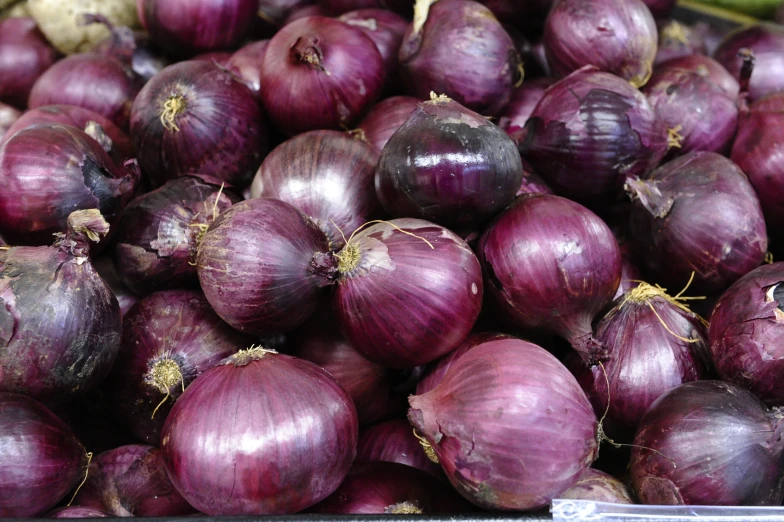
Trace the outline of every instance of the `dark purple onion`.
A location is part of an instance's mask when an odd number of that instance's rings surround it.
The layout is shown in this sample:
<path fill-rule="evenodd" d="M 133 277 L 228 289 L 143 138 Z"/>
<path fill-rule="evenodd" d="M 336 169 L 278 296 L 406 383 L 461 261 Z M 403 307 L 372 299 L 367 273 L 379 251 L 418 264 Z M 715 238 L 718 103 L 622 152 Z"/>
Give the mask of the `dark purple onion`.
<path fill-rule="evenodd" d="M 667 151 L 667 132 L 643 94 L 619 77 L 598 70 L 591 66 L 585 66 L 549 88 L 529 119 L 519 139 L 520 150 L 523 156 L 557 194 L 583 202 L 612 201 L 622 185 L 625 177 L 645 174 L 657 165 Z"/>
<path fill-rule="evenodd" d="M 427 394 L 410 397 L 409 421 L 417 428 L 439 460 L 450 481 L 464 497 L 480 507 L 507 510 L 529 510 L 544 506 L 575 484 L 597 455 L 597 422 L 590 404 L 574 378 L 556 358 L 540 347 L 518 339 L 504 339 L 485 343 L 472 349 L 456 361 L 439 384 Z"/>
<path fill-rule="evenodd" d="M 168 414 L 184 390 L 200 375 L 240 349 L 250 344 L 252 339 L 231 328 L 214 313 L 200 291 L 172 290 L 153 293 L 140 301 L 124 316 L 122 341 L 118 359 L 110 379 L 114 406 L 133 434 L 141 440 L 157 446 L 160 442 L 160 433 Z"/>
<path fill-rule="evenodd" d="M 374 42 L 359 29 L 335 19 L 313 16 L 298 20 L 284 27 L 271 40 L 261 66 L 262 101 L 267 112 L 277 127 L 289 136 L 314 129 L 335 129 L 352 124 L 381 93 L 384 80 L 384 61 Z"/>
<path fill-rule="evenodd" d="M 721 290 L 762 263 L 768 243 L 764 219 L 757 196 L 745 175 L 734 163 L 718 154 L 710 152 L 693 152 L 667 163 L 643 179 L 630 179 L 627 184 L 627 190 L 634 203 L 630 219 L 632 240 L 645 263 L 660 279 L 674 287 L 683 286 L 694 272 L 695 288 L 706 290 Z"/>
<path fill-rule="evenodd" d="M 29 107 L 32 109 L 47 105 L 73 105 L 89 109 L 104 116 L 121 128 L 127 129 L 132 105 L 140 87 L 140 83 L 132 70 L 113 58 L 90 53 L 71 55 L 58 62 L 47 70 L 36 82 L 30 94 Z"/>
<path fill-rule="evenodd" d="M 472 0 L 417 0 L 413 24 L 407 30 L 400 48 L 399 57 L 404 86 L 409 93 L 421 99 L 427 99 L 431 92 L 448 96 L 464 106 L 485 116 L 494 116 L 508 103 L 516 82 L 520 80 L 522 72 L 522 63 L 511 38 L 488 8 Z"/>
<path fill-rule="evenodd" d="M 84 476 L 89 460 L 84 448 L 67 425 L 43 405 L 28 397 L 14 393 L 0 392 L 0 492 L 0 517 L 5 518 L 35 517 L 52 508 L 70 491 L 77 486 Z M 3 364 L 0 368 L 0 381 L 4 370 Z"/>
<path fill-rule="evenodd" d="M 166 472 L 160 450 L 148 445 L 135 444 L 123 446 L 101 453 L 91 463 L 87 479 L 73 501 L 81 506 L 102 510 L 116 517 L 148 516 L 169 517 L 194 513 L 195 511 L 174 488 Z"/>
<path fill-rule="evenodd" d="M 381 461 L 398 463 L 413 467 L 426 472 L 435 477 L 443 479 L 443 472 L 440 466 L 429 458 L 421 444 L 414 434 L 414 430 L 408 421 L 403 419 L 396 419 L 376 424 L 360 432 L 355 463 L 360 464 Z"/>
<path fill-rule="evenodd" d="M 73 212 L 68 218 L 68 232 L 57 239 L 53 247 L 4 247 L 0 252 L 0 368 L 0 390 L 22 393 L 45 402 L 65 402 L 97 386 L 108 375 L 117 355 L 121 331 L 120 311 L 116 298 L 89 261 L 90 250 L 88 238 L 95 241 L 109 231 L 109 226 L 96 209 Z"/>
<path fill-rule="evenodd" d="M 48 42 L 32 18 L 22 17 L 11 17 L 0 21 L 0 102 L 9 104 L 19 109 L 25 109 L 32 88 L 38 78 L 55 63 L 58 57 L 58 53 Z"/>
<path fill-rule="evenodd" d="M 338 19 L 363 31 L 376 45 L 383 59 L 387 82 L 394 82 L 399 81 L 397 77 L 399 64 L 398 59 L 398 53 L 409 22 L 400 15 L 386 9 L 368 8 L 349 12 L 341 15 Z"/>
<path fill-rule="evenodd" d="M 386 211 L 394 217 L 409 217 L 420 218 L 457 229 L 472 229 L 496 214 L 513 200 L 522 182 L 522 165 L 520 155 L 514 142 L 506 133 L 482 116 L 448 98 L 433 96 L 432 100 L 419 104 L 406 121 L 390 138 L 382 151 L 378 164 L 375 183 L 378 198 Z"/>
<path fill-rule="evenodd" d="M 11 106 L 4 103 L 0 102 L 0 143 L 16 121 L 22 116 L 22 112 L 19 111 Z"/>
<path fill-rule="evenodd" d="M 577 483 L 557 498 L 563 499 L 584 500 L 596 502 L 603 502 L 617 504 L 634 504 L 631 494 L 623 482 L 604 472 L 589 467 L 580 478 Z"/>
<path fill-rule="evenodd" d="M 479 253 L 490 298 L 520 327 L 540 330 L 566 338 L 587 362 L 603 357 L 603 347 L 593 338 L 591 324 L 595 316 L 611 302 L 621 279 L 621 254 L 611 231 L 596 215 L 575 202 L 553 195 L 530 195 L 520 197 L 491 224 L 480 240 Z"/>
<path fill-rule="evenodd" d="M 118 224 L 115 239 L 115 267 L 124 284 L 138 295 L 146 295 L 154 291 L 196 286 L 198 282 L 195 261 L 199 241 L 206 229 L 219 214 L 242 199 L 230 189 L 224 189 L 219 181 L 213 178 L 193 175 L 171 180 L 158 189 L 138 197 L 127 206 Z"/>
<path fill-rule="evenodd" d="M 261 40 L 245 45 L 234 53 L 229 60 L 227 64 L 227 68 L 236 73 L 251 90 L 259 96 L 261 88 L 261 66 L 267 48 L 269 44 L 269 40 Z"/>
<path fill-rule="evenodd" d="M 365 139 L 380 152 L 394 133 L 403 125 L 417 107 L 421 100 L 406 96 L 396 96 L 382 100 L 371 108 L 362 120 L 356 126 L 363 131 Z"/>
<path fill-rule="evenodd" d="M 333 493 L 346 476 L 356 453 L 358 423 L 352 400 L 328 373 L 309 362 L 257 348 L 241 351 L 201 375 L 186 391 L 173 408 L 164 427 L 161 446 L 168 472 L 175 486 L 196 509 L 209 515 L 261 515 L 294 513 L 310 507 Z"/>
<path fill-rule="evenodd" d="M 742 49 L 749 49 L 753 52 L 755 59 L 754 73 L 751 78 L 749 92 L 749 99 L 753 101 L 773 92 L 784 90 L 784 29 L 781 25 L 769 23 L 763 23 L 741 28 L 727 35 L 713 55 L 715 59 L 725 67 L 736 78 L 740 75 L 743 59 L 739 54 Z"/>
<path fill-rule="evenodd" d="M 695 54 L 688 56 L 684 56 L 670 59 L 659 65 L 674 69 L 680 69 L 695 72 L 701 76 L 709 80 L 718 86 L 732 99 L 737 99 L 740 93 L 739 77 L 731 75 L 721 64 L 711 57 Z"/>
<path fill-rule="evenodd" d="M 239 187 L 248 184 L 267 151 L 267 133 L 261 108 L 253 92 L 229 71 L 209 62 L 187 61 L 169 66 L 147 83 L 140 92 L 132 109 L 131 120 L 131 136 L 139 153 L 139 162 L 145 175 L 156 187 L 171 179 L 193 173 L 212 176 Z"/>
<path fill-rule="evenodd" d="M 658 66 L 668 60 L 696 54 L 703 55 L 708 54 L 703 32 L 699 30 L 697 26 L 693 27 L 685 24 L 676 20 L 670 20 L 660 26 L 658 48 L 654 65 Z"/>
<path fill-rule="evenodd" d="M 748 391 L 734 385 L 717 381 L 699 381 L 681 385 L 659 398 L 651 407 L 643 418 L 632 449 L 630 465 L 634 489 L 638 498 L 647 504 L 725 505 L 780 505 L 784 495 L 784 470 L 782 458 L 781 412 L 771 411 Z"/>
<path fill-rule="evenodd" d="M 263 162 L 251 186 L 251 198 L 265 197 L 279 199 L 293 205 L 303 212 L 323 231 L 330 241 L 331 250 L 341 249 L 345 242 L 342 234 L 349 234 L 365 223 L 380 216 L 382 211 L 375 192 L 374 183 L 378 153 L 371 145 L 346 133 L 335 131 L 324 130 L 306 132 L 288 140 L 273 150 Z"/>
<path fill-rule="evenodd" d="M 671 12 L 675 6 L 677 0 L 643 0 L 655 18 L 664 18 L 668 16 Z"/>
<path fill-rule="evenodd" d="M 128 311 L 138 300 L 137 296 L 123 284 L 116 271 L 111 255 L 100 255 L 92 260 L 95 269 L 101 277 L 107 284 L 116 298 L 120 307 L 121 316 L 124 316 Z"/>
<path fill-rule="evenodd" d="M 65 506 L 53 510 L 46 515 L 46 518 L 104 518 L 111 517 L 111 514 L 101 510 L 93 508 L 80 506 Z"/>
<path fill-rule="evenodd" d="M 553 85 L 553 80 L 548 78 L 537 78 L 535 79 L 526 81 L 519 87 L 514 90 L 511 98 L 507 106 L 499 113 L 498 120 L 498 126 L 507 132 L 515 141 L 519 141 L 524 127 L 527 121 L 533 113 L 536 106 L 544 96 L 546 89 Z"/>
<path fill-rule="evenodd" d="M 658 34 L 656 24 L 650 11 L 642 0 L 560 0 L 550 11 L 544 26 L 543 41 L 549 62 L 555 77 L 563 77 L 589 64 L 627 80 L 636 89 L 646 84 L 652 72 L 657 49 Z"/>

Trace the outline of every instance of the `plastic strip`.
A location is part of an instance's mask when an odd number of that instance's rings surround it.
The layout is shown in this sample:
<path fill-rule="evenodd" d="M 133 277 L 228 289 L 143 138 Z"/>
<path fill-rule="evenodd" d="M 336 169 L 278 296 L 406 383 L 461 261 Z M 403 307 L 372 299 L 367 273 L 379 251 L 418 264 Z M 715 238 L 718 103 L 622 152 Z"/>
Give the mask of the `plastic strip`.
<path fill-rule="evenodd" d="M 784 522 L 784 507 L 778 507 L 673 506 L 626 505 L 577 500 L 556 500 L 552 502 L 551 511 L 554 522 L 631 522 L 655 520 L 661 522 Z"/>

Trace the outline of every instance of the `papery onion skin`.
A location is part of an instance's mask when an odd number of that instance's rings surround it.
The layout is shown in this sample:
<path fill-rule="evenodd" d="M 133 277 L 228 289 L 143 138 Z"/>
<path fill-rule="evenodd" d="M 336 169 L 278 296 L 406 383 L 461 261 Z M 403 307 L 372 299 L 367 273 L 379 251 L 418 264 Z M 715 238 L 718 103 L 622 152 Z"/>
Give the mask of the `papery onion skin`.
<path fill-rule="evenodd" d="M 544 506 L 575 484 L 597 455 L 597 422 L 590 404 L 574 378 L 556 358 L 538 346 L 516 339 L 489 341 L 474 348 L 456 361 L 439 385 L 426 394 L 411 397 L 408 418 L 431 446 L 453 486 L 468 500 L 481 507 L 498 510 L 529 510 Z"/>
<path fill-rule="evenodd" d="M 11 17 L 0 21 L 0 69 L 0 102 L 9 104 L 18 109 L 24 109 L 27 105 L 28 98 L 31 90 L 37 79 L 57 61 L 58 53 L 47 41 L 32 18 L 22 17 Z"/>
<path fill-rule="evenodd" d="M 731 161 L 714 152 L 693 152 L 665 164 L 642 180 L 632 180 L 627 183 L 627 191 L 635 202 L 630 218 L 631 238 L 646 265 L 665 283 L 674 288 L 683 286 L 694 272 L 694 288 L 700 290 L 721 290 L 762 263 L 768 244 L 766 229 L 758 198 L 744 173 Z"/>
<path fill-rule="evenodd" d="M 13 393 L 0 392 L 0 461 L 2 465 L 0 476 L 0 488 L 3 492 L 0 502 L 0 516 L 4 518 L 34 517 L 43 513 L 55 506 L 68 492 L 78 485 L 84 474 L 88 460 L 85 449 L 75 436 L 70 428 L 53 413 L 41 404 L 29 397 Z"/>
<path fill-rule="evenodd" d="M 259 95 L 261 88 L 261 66 L 267 48 L 269 44 L 269 40 L 262 40 L 247 44 L 235 52 L 228 61 L 227 66 L 230 70 L 235 71 L 247 86 L 255 93 Z"/>
<path fill-rule="evenodd" d="M 741 28 L 728 34 L 714 53 L 713 57 L 727 69 L 735 78 L 739 76 L 744 59 L 737 54 L 742 49 L 749 49 L 753 52 L 755 60 L 754 74 L 752 74 L 749 87 L 749 100 L 753 101 L 773 92 L 784 90 L 784 27 L 770 23 L 763 23 Z"/>
<path fill-rule="evenodd" d="M 94 508 L 79 506 L 67 506 L 63 507 L 57 508 L 46 515 L 46 518 L 104 518 L 111 517 L 112 515 L 104 511 Z"/>
<path fill-rule="evenodd" d="M 698 381 L 681 385 L 659 398 L 651 407 L 643 418 L 632 449 L 630 468 L 634 490 L 641 501 L 647 504 L 725 505 L 781 505 L 783 489 L 781 419 L 749 392 L 732 384 L 716 381 Z"/>
<path fill-rule="evenodd" d="M 534 78 L 536 79 L 526 81 L 519 87 L 514 90 L 508 104 L 498 115 L 498 126 L 504 130 L 517 142 L 520 138 L 523 130 L 527 121 L 533 113 L 536 106 L 544 96 L 546 89 L 553 84 L 553 80 L 548 78 Z"/>
<path fill-rule="evenodd" d="M 616 504 L 634 504 L 631 494 L 625 485 L 621 481 L 610 475 L 599 470 L 588 468 L 580 478 L 577 483 L 557 498 L 564 499 L 585 500 L 597 502 L 604 502 Z"/>
<path fill-rule="evenodd" d="M 557 194 L 582 202 L 612 201 L 622 186 L 624 176 L 642 175 L 653 169 L 666 153 L 667 131 L 659 121 L 644 95 L 620 78 L 587 65 L 549 88 L 529 119 L 518 141 L 521 154 Z"/>
<path fill-rule="evenodd" d="M 520 197 L 489 225 L 479 243 L 478 251 L 490 297 L 517 326 L 549 332 L 567 339 L 588 363 L 603 356 L 603 349 L 592 336 L 591 323 L 596 315 L 611 302 L 621 279 L 621 254 L 611 231 L 596 215 L 575 202 L 553 195 L 529 195 Z"/>
<path fill-rule="evenodd" d="M 261 67 L 261 84 L 265 86 L 260 95 L 265 109 L 277 127 L 289 136 L 316 129 L 338 129 L 342 125 L 350 125 L 380 96 L 384 81 L 384 61 L 374 42 L 359 29 L 338 20 L 319 16 L 312 16 L 295 21 L 281 29 L 270 41 Z"/>
<path fill-rule="evenodd" d="M 145 176 L 157 187 L 167 180 L 193 173 L 209 175 L 239 187 L 247 186 L 267 151 L 267 130 L 261 109 L 253 92 L 229 71 L 209 62 L 187 61 L 169 66 L 147 83 L 136 98 L 131 115 L 131 137 L 139 153 L 139 162 Z"/>
<path fill-rule="evenodd" d="M 413 428 L 406 419 L 394 419 L 376 424 L 360 432 L 357 448 L 357 454 L 355 464 L 367 463 L 380 461 L 397 463 L 413 467 L 426 472 L 433 476 L 443 480 L 443 472 L 440 466 L 429 458 L 421 444 L 414 435 Z M 417 390 L 417 394 L 422 394 Z"/>
<path fill-rule="evenodd" d="M 216 219 L 202 239 L 196 262 L 201 286 L 210 304 L 223 319 L 236 329 L 251 334 L 285 333 L 306 321 L 317 309 L 322 287 L 330 284 L 329 277 L 324 275 L 321 254 L 328 252 L 328 240 L 325 234 L 299 210 L 287 203 L 270 198 L 255 198 L 234 205 Z"/>
<path fill-rule="evenodd" d="M 671 20 L 660 26 L 658 48 L 654 65 L 658 66 L 670 59 L 697 54 L 703 55 L 707 54 L 707 46 L 706 46 L 703 33 L 696 28 L 690 26 L 676 20 Z"/>
<path fill-rule="evenodd" d="M 646 84 L 651 74 L 657 50 L 658 32 L 653 16 L 642 0 L 561 0 L 551 9 L 545 23 L 543 41 L 549 62 L 555 77 L 563 77 L 587 65 L 593 65 L 604 71 L 614 74 L 626 80 L 636 89 Z"/>
<path fill-rule="evenodd" d="M 196 509 L 210 515 L 253 515 L 294 513 L 305 509 L 327 497 L 338 487 L 347 474 L 355 456 L 358 431 L 357 417 L 351 398 L 328 373 L 309 362 L 285 355 L 253 349 L 238 353 L 203 374 L 186 391 L 173 408 L 164 427 L 161 446 L 169 475 L 177 488 Z"/>
<path fill-rule="evenodd" d="M 376 193 L 385 210 L 394 217 L 409 217 L 423 219 L 456 229 L 471 229 L 495 215 L 512 201 L 522 182 L 522 165 L 520 155 L 514 142 L 506 133 L 482 116 L 447 98 L 434 97 L 431 101 L 421 103 L 412 113 L 404 124 L 392 135 L 382 151 L 378 164 L 375 181 Z"/>
<path fill-rule="evenodd" d="M 253 339 L 231 328 L 215 314 L 201 292 L 188 290 L 168 290 L 154 293 L 139 301 L 125 316 L 123 322 L 123 335 L 117 362 L 109 379 L 114 407 L 134 435 L 149 444 L 157 446 L 160 442 L 160 433 L 167 416 L 182 393 L 197 377 L 227 357 L 250 344 Z"/>
<path fill-rule="evenodd" d="M 722 89 L 731 99 L 737 99 L 740 93 L 740 88 L 738 77 L 730 74 L 724 66 L 712 58 L 707 56 L 696 54 L 669 59 L 659 66 L 677 69 L 684 69 L 689 70 L 707 78 Z"/>
<path fill-rule="evenodd" d="M 218 180 L 210 177 L 185 176 L 168 182 L 158 189 L 138 197 L 127 206 L 118 224 L 115 239 L 115 266 L 124 284 L 138 295 L 145 295 L 158 290 L 192 287 L 198 285 L 195 261 L 199 239 L 203 234 L 203 229 L 209 226 L 219 214 L 242 199 L 233 190 L 224 188 Z"/>
<path fill-rule="evenodd" d="M 358 129 L 362 130 L 367 141 L 381 152 L 391 136 L 402 126 L 419 104 L 421 100 L 407 96 L 394 96 L 383 100 L 374 105 L 357 125 Z"/>
<path fill-rule="evenodd" d="M 0 102 L 0 141 L 1 141 L 16 121 L 22 116 L 22 112 L 19 111 L 11 106 L 4 103 Z"/>
<path fill-rule="evenodd" d="M 339 264 L 340 275 L 332 303 L 342 329 L 354 347 L 368 359 L 389 368 L 411 368 L 432 361 L 454 349 L 470 332 L 479 314 L 483 292 L 481 269 L 475 255 L 461 238 L 445 228 L 423 220 L 404 218 L 376 224 L 355 234 L 353 239 L 337 256 L 346 256 L 347 261 Z"/>
<path fill-rule="evenodd" d="M 495 116 L 508 102 L 515 84 L 520 79 L 521 61 L 511 38 L 488 8 L 472 0 L 440 0 L 425 8 L 433 0 L 417 0 L 422 9 L 406 32 L 399 53 L 399 58 L 403 83 L 408 93 L 421 99 L 427 99 L 431 92 L 448 96 L 464 106 L 485 116 Z"/>
<path fill-rule="evenodd" d="M 399 83 L 398 72 L 398 52 L 408 25 L 408 21 L 400 15 L 386 9 L 368 8 L 348 12 L 341 15 L 338 19 L 362 30 L 367 36 L 373 40 L 384 61 L 386 81 L 390 83 Z"/>
<path fill-rule="evenodd" d="M 251 198 L 265 197 L 278 199 L 293 205 L 306 214 L 324 233 L 330 240 L 331 251 L 342 247 L 345 241 L 342 234 L 348 235 L 364 223 L 382 216 L 383 211 L 377 198 L 374 185 L 378 153 L 372 146 L 363 140 L 338 131 L 322 130 L 307 132 L 293 137 L 271 151 L 260 167 L 251 186 Z"/>

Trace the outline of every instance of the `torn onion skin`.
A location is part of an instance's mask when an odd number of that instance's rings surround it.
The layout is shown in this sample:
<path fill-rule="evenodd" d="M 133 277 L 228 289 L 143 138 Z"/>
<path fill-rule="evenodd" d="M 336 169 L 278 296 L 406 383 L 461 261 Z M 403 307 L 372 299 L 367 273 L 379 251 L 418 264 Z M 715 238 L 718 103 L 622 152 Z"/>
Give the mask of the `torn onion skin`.
<path fill-rule="evenodd" d="M 557 498 L 563 499 L 584 500 L 617 504 L 633 504 L 635 503 L 630 492 L 623 482 L 612 476 L 600 470 L 588 468 L 580 478 L 577 483 Z"/>

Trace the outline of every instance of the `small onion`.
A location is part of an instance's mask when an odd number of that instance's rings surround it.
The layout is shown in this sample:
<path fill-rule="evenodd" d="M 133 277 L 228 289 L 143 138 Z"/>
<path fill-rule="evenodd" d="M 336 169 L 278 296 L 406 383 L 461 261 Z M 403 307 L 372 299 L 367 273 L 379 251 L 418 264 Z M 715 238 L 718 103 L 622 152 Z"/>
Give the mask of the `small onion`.
<path fill-rule="evenodd" d="M 262 40 L 247 44 L 235 52 L 228 61 L 227 68 L 236 73 L 249 88 L 255 93 L 259 95 L 261 88 L 261 66 L 270 40 Z"/>
<path fill-rule="evenodd" d="M 20 109 L 26 108 L 30 92 L 37 79 L 54 64 L 58 57 L 58 53 L 51 46 L 37 27 L 35 22 L 32 18 L 20 17 L 12 17 L 0 21 L 0 101 Z"/>
<path fill-rule="evenodd" d="M 400 15 L 386 9 L 370 8 L 347 12 L 337 19 L 362 30 L 374 42 L 384 61 L 386 82 L 399 83 L 398 74 L 398 53 L 406 30 L 408 26 L 408 21 Z"/>
<path fill-rule="evenodd" d="M 634 504 L 631 494 L 625 485 L 621 481 L 606 473 L 589 467 L 580 478 L 577 483 L 557 498 L 563 499 L 584 500 L 596 502 L 603 502 L 617 504 Z"/>
<path fill-rule="evenodd" d="M 737 99 L 740 93 L 739 76 L 734 76 L 728 72 L 724 66 L 712 58 L 706 56 L 694 54 L 694 55 L 672 58 L 661 64 L 663 66 L 674 69 L 679 69 L 692 71 L 709 80 L 720 87 L 730 98 Z"/>
<path fill-rule="evenodd" d="M 21 112 L 7 104 L 0 102 L 0 143 L 17 120 L 22 116 L 22 112 Z"/>
<path fill-rule="evenodd" d="M 65 506 L 53 510 L 46 515 L 46 518 L 103 518 L 112 517 L 111 514 L 98 509 L 80 506 Z"/>
<path fill-rule="evenodd" d="M 201 375 L 185 392 L 172 410 L 163 429 L 162 448 L 167 470 L 177 490 L 198 510 L 209 515 L 261 515 L 294 513 L 309 507 L 330 495 L 345 478 L 355 456 L 358 431 L 356 414 L 351 398 L 328 373 L 309 362 L 257 348 L 241 351 Z"/>
<path fill-rule="evenodd" d="M 654 65 L 657 66 L 671 59 L 698 54 L 703 55 L 707 54 L 707 48 L 703 33 L 696 28 L 684 24 L 676 20 L 671 20 L 664 24 L 660 27 L 658 48 Z"/>
<path fill-rule="evenodd" d="M 357 126 L 364 134 L 365 139 L 379 151 L 382 151 L 391 136 L 403 125 L 420 103 L 420 99 L 404 96 L 396 96 L 382 100 L 371 108 Z"/>
<path fill-rule="evenodd" d="M 553 84 L 553 80 L 548 78 L 538 78 L 525 81 L 521 86 L 514 90 L 508 105 L 499 113 L 498 120 L 498 126 L 505 131 L 517 142 L 518 142 L 527 121 L 533 113 L 536 106 L 544 96 L 547 89 Z"/>
<path fill-rule="evenodd" d="M 748 391 L 734 385 L 717 381 L 699 381 L 681 385 L 662 396 L 654 403 L 643 418 L 632 449 L 630 466 L 634 490 L 641 501 L 647 504 L 725 505 L 781 505 L 784 495 L 784 468 L 782 464 L 782 423 L 780 411 L 770 411 Z"/>
<path fill-rule="evenodd" d="M 376 462 L 393 462 L 413 467 L 426 472 L 442 480 L 443 476 L 442 468 L 428 457 L 425 450 L 415 435 L 410 423 L 403 419 L 395 419 L 376 424 L 360 432 L 357 448 L 356 464 Z M 417 394 L 423 394 L 417 390 Z"/>
<path fill-rule="evenodd" d="M 450 481 L 460 494 L 480 507 L 499 510 L 529 510 L 544 506 L 574 485 L 597 455 L 597 422 L 590 404 L 574 378 L 556 358 L 540 347 L 518 339 L 504 339 L 487 342 L 474 348 L 458 359 L 435 388 L 426 394 L 410 397 L 409 421 L 416 427 L 439 460 Z"/>
<path fill-rule="evenodd" d="M 743 59 L 739 53 L 742 49 L 749 49 L 753 52 L 755 59 L 755 69 L 750 81 L 749 94 L 749 99 L 753 101 L 773 92 L 784 90 L 784 27 L 770 23 L 764 23 L 741 28 L 727 35 L 713 55 L 715 59 L 725 67 L 735 77 L 739 77 L 743 63 Z"/>

